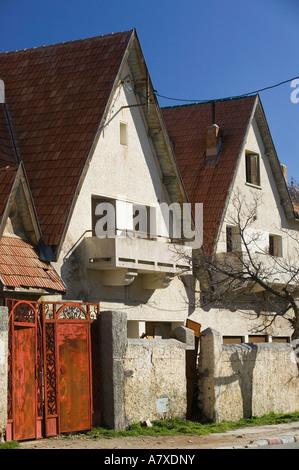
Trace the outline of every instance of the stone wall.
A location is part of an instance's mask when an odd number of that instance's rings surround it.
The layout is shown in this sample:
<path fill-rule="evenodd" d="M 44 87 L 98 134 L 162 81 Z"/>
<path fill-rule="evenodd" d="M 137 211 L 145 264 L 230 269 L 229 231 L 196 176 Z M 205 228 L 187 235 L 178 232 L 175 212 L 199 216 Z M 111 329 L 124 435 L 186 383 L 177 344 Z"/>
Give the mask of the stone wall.
<path fill-rule="evenodd" d="M 203 331 L 200 336 L 199 390 L 200 388 L 199 405 L 203 415 L 208 419 L 220 422 L 226 420 L 237 420 L 244 417 L 259 416 L 272 412 L 279 413 L 299 411 L 299 378 L 298 369 L 292 347 L 288 344 L 272 343 L 255 343 L 223 345 L 221 334 L 209 328 Z"/>
<path fill-rule="evenodd" d="M 124 362 L 125 374 L 124 395 L 126 416 L 128 423 L 142 422 L 148 419 L 151 421 L 163 418 L 178 417 L 184 419 L 186 416 L 186 391 L 185 358 L 186 352 L 185 345 L 176 340 L 172 339 L 167 340 L 161 339 L 129 339 Z"/>
<path fill-rule="evenodd" d="M 8 348 L 8 309 L 5 307 L 0 307 L 0 440 L 3 440 L 3 436 L 6 429 L 7 423 L 7 374 L 8 366 L 7 362 Z"/>
<path fill-rule="evenodd" d="M 187 409 L 186 362 L 186 349 L 194 349 L 194 332 L 182 326 L 174 330 L 174 335 L 179 339 L 127 339 L 127 317 L 124 312 L 108 311 L 101 312 L 100 320 L 103 381 L 103 394 L 102 398 L 103 410 L 103 424 L 111 428 L 120 430 L 135 422 L 152 421 L 161 418 L 169 418 L 174 417 L 185 418 Z"/>

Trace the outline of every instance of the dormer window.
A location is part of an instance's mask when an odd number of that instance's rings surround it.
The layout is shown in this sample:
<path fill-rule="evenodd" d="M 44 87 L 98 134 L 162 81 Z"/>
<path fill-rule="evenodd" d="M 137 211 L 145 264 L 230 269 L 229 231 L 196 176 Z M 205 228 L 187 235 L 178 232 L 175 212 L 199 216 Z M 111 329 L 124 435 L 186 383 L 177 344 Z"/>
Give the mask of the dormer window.
<path fill-rule="evenodd" d="M 260 158 L 258 154 L 247 152 L 245 158 L 246 156 L 246 182 L 253 185 L 260 186 Z"/>

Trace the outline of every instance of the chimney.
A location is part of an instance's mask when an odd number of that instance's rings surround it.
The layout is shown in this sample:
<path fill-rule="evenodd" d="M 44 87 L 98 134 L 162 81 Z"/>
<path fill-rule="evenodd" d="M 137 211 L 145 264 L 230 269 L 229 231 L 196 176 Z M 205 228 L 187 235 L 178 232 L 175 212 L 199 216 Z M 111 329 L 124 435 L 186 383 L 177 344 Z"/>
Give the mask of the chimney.
<path fill-rule="evenodd" d="M 215 124 L 213 124 L 207 128 L 206 135 L 206 157 L 217 157 L 219 149 L 218 150 L 219 142 L 219 126 Z"/>
<path fill-rule="evenodd" d="M 5 90 L 4 81 L 0 79 L 0 103 L 5 103 Z"/>
<path fill-rule="evenodd" d="M 216 101 L 211 101 L 212 109 L 212 124 L 207 128 L 206 135 L 206 157 L 205 164 L 213 164 L 217 163 L 222 148 L 222 144 L 219 127 L 216 123 Z"/>
<path fill-rule="evenodd" d="M 282 164 L 281 163 L 281 167 L 282 171 L 286 184 L 288 183 L 287 178 L 287 166 L 286 166 Z"/>

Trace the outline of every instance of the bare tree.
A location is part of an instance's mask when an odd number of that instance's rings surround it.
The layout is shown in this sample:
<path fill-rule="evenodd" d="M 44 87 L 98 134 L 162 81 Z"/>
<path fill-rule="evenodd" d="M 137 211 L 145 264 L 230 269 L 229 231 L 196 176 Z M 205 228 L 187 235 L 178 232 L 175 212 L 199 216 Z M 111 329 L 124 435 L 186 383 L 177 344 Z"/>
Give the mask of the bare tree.
<path fill-rule="evenodd" d="M 208 256 L 203 247 L 193 258 L 193 265 L 195 274 L 201 281 L 203 288 L 203 296 L 206 302 L 212 302 L 236 298 L 243 294 L 249 299 L 262 299 L 258 315 L 263 317 L 263 329 L 273 324 L 277 317 L 282 317 L 289 321 L 293 329 L 292 339 L 299 339 L 299 303 L 298 298 L 299 290 L 299 233 L 295 231 L 280 229 L 280 236 L 272 236 L 265 232 L 257 229 L 255 222 L 257 218 L 258 209 L 262 201 L 260 197 L 252 196 L 250 203 L 238 192 L 232 196 L 232 211 L 225 217 L 226 233 L 223 241 L 226 249 Z M 288 238 L 292 245 L 292 259 L 282 256 L 282 240 Z"/>

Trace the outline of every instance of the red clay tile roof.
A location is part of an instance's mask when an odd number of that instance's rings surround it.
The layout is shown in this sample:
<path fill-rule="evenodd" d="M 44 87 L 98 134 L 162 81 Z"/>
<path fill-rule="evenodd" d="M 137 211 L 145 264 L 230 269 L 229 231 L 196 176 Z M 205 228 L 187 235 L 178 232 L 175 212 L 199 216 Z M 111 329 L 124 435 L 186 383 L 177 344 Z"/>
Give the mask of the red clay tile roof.
<path fill-rule="evenodd" d="M 66 288 L 60 278 L 51 265 L 40 260 L 37 252 L 30 244 L 18 238 L 3 236 L 0 241 L 0 280 L 4 287 L 11 288 L 36 288 L 48 291 L 65 292 Z"/>
<path fill-rule="evenodd" d="M 253 97 L 216 102 L 215 108 L 216 118 L 216 124 L 219 126 L 222 138 L 223 146 L 218 164 L 205 165 L 206 137 L 206 130 L 212 123 L 212 103 L 197 104 L 167 108 L 161 110 L 171 139 L 174 143 L 174 152 L 186 191 L 188 199 L 192 206 L 196 203 L 203 203 L 203 229 L 204 245 L 206 252 L 211 253 L 214 246 L 228 193 L 236 167 L 237 160 L 242 146 L 245 134 L 256 97 Z"/>
<path fill-rule="evenodd" d="M 3 168 L 0 168 L 0 221 L 2 217 L 8 201 L 17 173 L 18 169 L 17 167 L 11 168 L 13 167 L 7 167 Z"/>
<path fill-rule="evenodd" d="M 4 167 L 8 165 L 12 165 L 15 166 L 17 162 L 12 140 L 10 135 L 8 118 L 6 110 L 6 105 L 2 103 L 0 106 L 0 168 Z"/>
<path fill-rule="evenodd" d="M 298 214 L 299 214 L 299 204 L 298 204 L 295 202 L 293 202 L 294 211 Z"/>
<path fill-rule="evenodd" d="M 49 245 L 58 245 L 60 240 L 76 188 L 117 74 L 133 31 L 119 33 L 44 47 L 0 54 L 0 74 L 5 84 L 5 95 L 20 159 L 24 164 L 35 204 L 45 243 Z"/>

